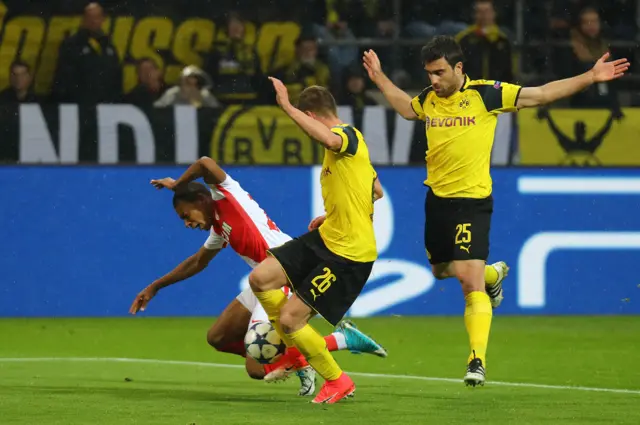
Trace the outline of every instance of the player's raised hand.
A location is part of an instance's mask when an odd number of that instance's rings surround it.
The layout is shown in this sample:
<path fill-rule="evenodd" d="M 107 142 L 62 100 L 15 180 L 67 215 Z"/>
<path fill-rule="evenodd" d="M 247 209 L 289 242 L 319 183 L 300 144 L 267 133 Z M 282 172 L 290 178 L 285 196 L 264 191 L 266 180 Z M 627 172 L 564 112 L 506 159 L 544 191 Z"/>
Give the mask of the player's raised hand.
<path fill-rule="evenodd" d="M 308 227 L 308 230 L 311 231 L 316 229 L 320 227 L 324 222 L 327 216 L 323 215 L 313 219 L 310 223 Z"/>
<path fill-rule="evenodd" d="M 592 69 L 594 83 L 610 81 L 622 77 L 629 68 L 630 64 L 626 58 L 616 60 L 607 62 L 610 56 L 610 52 L 607 52 L 598 60 Z"/>
<path fill-rule="evenodd" d="M 149 302 L 157 293 L 157 289 L 153 285 L 149 285 L 137 295 L 132 304 L 130 308 L 129 313 L 135 315 L 139 311 L 145 311 L 146 307 Z"/>
<path fill-rule="evenodd" d="M 282 82 L 282 81 L 274 77 L 269 77 L 270 82 L 271 81 L 276 92 L 276 99 L 278 104 L 283 108 L 291 106 L 289 98 L 288 91 L 286 87 Z"/>
<path fill-rule="evenodd" d="M 172 178 L 168 177 L 161 179 L 153 180 L 152 179 L 150 183 L 156 188 L 160 190 L 160 189 L 167 188 L 167 189 L 174 190 L 176 185 L 176 181 Z"/>
<path fill-rule="evenodd" d="M 377 79 L 382 73 L 381 63 L 377 55 L 372 49 L 364 52 L 363 59 L 363 65 L 367 72 L 370 79 L 375 83 Z"/>

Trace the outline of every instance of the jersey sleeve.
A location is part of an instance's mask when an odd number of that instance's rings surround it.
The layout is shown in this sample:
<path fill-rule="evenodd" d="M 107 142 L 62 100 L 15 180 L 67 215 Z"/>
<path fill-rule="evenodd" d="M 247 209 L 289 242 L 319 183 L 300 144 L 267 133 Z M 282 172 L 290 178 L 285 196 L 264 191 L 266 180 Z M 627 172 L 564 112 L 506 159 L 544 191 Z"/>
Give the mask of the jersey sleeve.
<path fill-rule="evenodd" d="M 226 247 L 227 243 L 222 236 L 213 231 L 212 229 L 209 236 L 203 245 L 205 249 L 212 250 L 218 250 L 222 249 Z"/>
<path fill-rule="evenodd" d="M 491 84 L 484 85 L 480 91 L 484 102 L 487 109 L 490 113 L 497 114 L 512 112 L 517 112 L 517 101 L 522 87 L 518 85 L 496 81 Z"/>
<path fill-rule="evenodd" d="M 412 99 L 411 104 L 412 108 L 416 114 L 419 119 L 423 121 L 427 118 L 423 108 L 423 105 L 426 100 L 427 95 L 430 90 L 430 87 L 425 89 L 417 96 Z"/>
<path fill-rule="evenodd" d="M 339 152 L 340 154 L 344 154 L 355 155 L 357 152 L 359 143 L 359 139 L 357 134 L 354 128 L 350 126 L 336 126 L 331 129 L 332 133 L 339 135 L 342 139 L 342 145 Z"/>
<path fill-rule="evenodd" d="M 507 112 L 517 112 L 517 103 L 520 92 L 522 87 L 518 85 L 509 83 L 502 83 L 502 107 L 497 111 L 498 113 Z"/>

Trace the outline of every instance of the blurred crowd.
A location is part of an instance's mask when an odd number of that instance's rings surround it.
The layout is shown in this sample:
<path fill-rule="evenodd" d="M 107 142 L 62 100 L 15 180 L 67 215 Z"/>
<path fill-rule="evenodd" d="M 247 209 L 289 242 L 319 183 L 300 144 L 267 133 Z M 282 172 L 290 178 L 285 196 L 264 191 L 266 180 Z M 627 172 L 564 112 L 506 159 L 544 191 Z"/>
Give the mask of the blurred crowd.
<path fill-rule="evenodd" d="M 272 73 L 284 81 L 294 99 L 305 87 L 316 84 L 331 87 L 338 95 L 340 104 L 359 107 L 376 103 L 367 93 L 368 85 L 360 64 L 362 50 L 368 48 L 366 40 L 387 39 L 392 41 L 376 49 L 385 65 L 395 64 L 395 69 L 389 71 L 395 81 L 404 88 L 424 86 L 425 78 L 418 61 L 419 44 L 399 50 L 394 48 L 393 41 L 399 38 L 424 41 L 437 34 L 446 34 L 457 37 L 466 55 L 465 71 L 474 79 L 487 78 L 505 81 L 518 81 L 522 72 L 518 64 L 537 75 L 563 77 L 585 71 L 606 51 L 634 57 L 636 48 L 611 49 L 610 40 L 635 41 L 637 36 L 636 0 L 542 0 L 525 2 L 524 35 L 526 43 L 540 41 L 539 47 L 555 40 L 565 42 L 551 48 L 535 47 L 516 55 L 516 2 L 512 0 L 458 0 L 454 3 L 440 0 L 192 0 L 184 3 L 173 0 L 140 0 L 136 2 L 109 0 L 91 4 L 78 0 L 57 0 L 55 13 L 82 13 L 81 28 L 62 43 L 50 98 L 40 99 L 33 94 L 33 73 L 28 64 L 18 59 L 10 65 L 10 87 L 0 93 L 0 103 L 46 101 L 82 103 L 102 103 L 125 102 L 144 107 L 160 107 L 181 104 L 215 108 L 231 104 L 269 104 L 273 102 L 271 87 L 263 72 L 254 46 L 245 41 L 245 21 L 296 20 L 303 29 L 295 44 L 295 60 Z M 186 64 L 176 85 L 168 87 L 164 80 L 163 72 L 153 58 L 139 58 L 136 62 L 138 85 L 127 93 L 123 93 L 122 66 L 110 37 L 100 30 L 106 15 L 123 13 L 137 16 L 151 15 L 179 17 L 208 16 L 225 25 L 226 38 L 214 42 L 201 67 Z M 576 104 L 596 106 L 610 104 L 615 96 L 614 87 L 597 86 L 573 100 Z M 52 1 L 32 0 L 9 3 L 14 13 L 31 14 L 46 13 Z M 361 45 L 333 44 L 363 38 Z"/>

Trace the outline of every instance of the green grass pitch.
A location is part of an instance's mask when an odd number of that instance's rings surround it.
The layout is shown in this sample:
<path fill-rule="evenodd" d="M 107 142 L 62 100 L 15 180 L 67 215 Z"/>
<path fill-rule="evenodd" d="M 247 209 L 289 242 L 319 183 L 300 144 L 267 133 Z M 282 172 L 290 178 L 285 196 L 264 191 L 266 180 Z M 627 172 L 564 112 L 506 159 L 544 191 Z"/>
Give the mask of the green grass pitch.
<path fill-rule="evenodd" d="M 297 396 L 297 377 L 279 386 L 251 380 L 246 376 L 239 357 L 215 352 L 206 345 L 205 333 L 213 319 L 193 318 L 69 319 L 0 319 L 0 425 L 150 424 L 154 425 L 313 424 L 466 424 L 640 424 L 640 317 L 518 317 L 496 316 L 487 360 L 488 384 L 482 388 L 467 388 L 461 383 L 467 354 L 467 342 L 462 317 L 425 318 L 392 317 L 355 320 L 361 329 L 375 336 L 390 351 L 389 359 L 340 352 L 335 356 L 344 369 L 352 372 L 357 385 L 356 398 L 331 406 L 319 406 Z M 143 362 L 117 361 L 112 359 L 147 359 Z M 331 329 L 316 321 L 323 333 Z"/>

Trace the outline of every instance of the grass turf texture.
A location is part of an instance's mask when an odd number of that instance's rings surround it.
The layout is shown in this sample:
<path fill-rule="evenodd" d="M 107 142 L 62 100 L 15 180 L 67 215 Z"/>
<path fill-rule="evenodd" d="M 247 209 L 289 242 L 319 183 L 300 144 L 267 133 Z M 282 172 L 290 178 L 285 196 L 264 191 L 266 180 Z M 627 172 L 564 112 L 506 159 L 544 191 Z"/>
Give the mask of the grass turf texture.
<path fill-rule="evenodd" d="M 249 379 L 242 368 L 179 364 L 86 361 L 0 361 L 0 421 L 1 425 L 162 424 L 280 424 L 320 423 L 331 424 L 609 424 L 640 424 L 640 372 L 638 367 L 640 317 L 498 317 L 494 320 L 488 361 L 488 385 L 483 388 L 465 388 L 461 382 L 435 381 L 386 377 L 354 376 L 358 388 L 354 399 L 332 406 L 316 406 L 297 396 L 297 377 L 282 385 L 270 385 Z M 155 359 L 242 365 L 243 358 L 215 352 L 206 345 L 205 333 L 213 319 L 172 319 L 136 318 L 128 319 L 0 319 L 0 358 L 70 357 Z M 360 328 L 376 337 L 391 353 L 388 359 L 339 352 L 336 357 L 345 370 L 357 372 L 462 379 L 468 351 L 462 318 L 393 318 L 357 319 Z M 492 385 L 490 381 L 635 390 L 636 394 L 522 386 Z M 323 332 L 331 329 L 316 321 Z"/>

